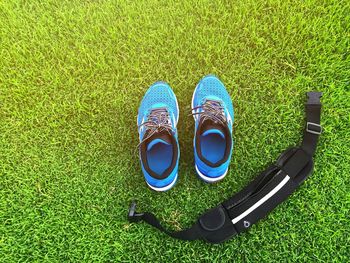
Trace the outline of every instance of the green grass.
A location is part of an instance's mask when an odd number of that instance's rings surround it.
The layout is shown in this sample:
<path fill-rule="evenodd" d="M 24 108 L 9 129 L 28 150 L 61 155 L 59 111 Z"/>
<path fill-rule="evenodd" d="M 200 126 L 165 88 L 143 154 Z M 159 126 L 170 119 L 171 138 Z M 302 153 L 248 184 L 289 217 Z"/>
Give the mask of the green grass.
<path fill-rule="evenodd" d="M 5 1 L 0 1 L 0 262 L 128 261 L 161 262 L 197 261 L 206 262 L 240 261 L 249 262 L 309 262 L 319 260 L 326 262 L 348 262 L 350 255 L 350 139 L 350 1 L 286 1 L 280 0 L 260 1 L 244 0 L 219 2 L 213 1 L 67 1 Z M 200 241 L 184 242 L 172 239 L 144 224 L 129 224 L 125 218 L 131 199 L 139 200 L 139 209 L 155 212 L 172 230 L 190 226 L 200 213 L 238 191 L 254 178 L 265 166 L 275 160 L 281 151 L 300 142 L 304 123 L 305 91 L 324 91 L 322 122 L 324 129 L 315 158 L 315 172 L 290 198 L 247 232 L 223 244 L 213 246 Z M 178 126 L 181 152 L 180 177 L 177 186 L 168 193 L 154 193 L 146 187 L 135 151 L 138 141 L 136 118 L 138 105 L 148 86 L 158 80 L 168 81 L 177 95 L 181 112 Z M 234 152 L 229 175 L 217 185 L 208 185 L 198 180 L 194 171 L 192 146 L 193 120 L 189 115 L 192 92 L 199 79 L 209 73 L 217 74 L 227 86 L 235 105 Z"/>

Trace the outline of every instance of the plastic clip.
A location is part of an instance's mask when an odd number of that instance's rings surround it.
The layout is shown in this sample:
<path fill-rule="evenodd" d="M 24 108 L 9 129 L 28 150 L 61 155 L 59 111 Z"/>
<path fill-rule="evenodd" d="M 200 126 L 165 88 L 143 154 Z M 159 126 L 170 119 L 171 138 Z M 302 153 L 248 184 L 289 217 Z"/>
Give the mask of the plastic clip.
<path fill-rule="evenodd" d="M 137 202 L 133 201 L 130 206 L 129 208 L 128 217 L 128 221 L 131 222 L 137 222 L 141 221 L 144 214 L 145 213 L 140 213 L 136 212 L 136 203 Z"/>

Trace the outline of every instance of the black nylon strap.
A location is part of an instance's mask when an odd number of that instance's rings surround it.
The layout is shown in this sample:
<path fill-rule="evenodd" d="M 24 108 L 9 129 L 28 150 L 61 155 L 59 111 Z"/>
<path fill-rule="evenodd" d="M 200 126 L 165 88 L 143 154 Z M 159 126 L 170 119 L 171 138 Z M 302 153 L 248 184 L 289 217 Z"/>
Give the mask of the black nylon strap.
<path fill-rule="evenodd" d="M 166 229 L 161 225 L 159 220 L 158 220 L 154 214 L 147 212 L 142 215 L 142 220 L 147 223 L 160 230 L 160 231 L 165 233 L 174 238 L 190 241 L 193 240 L 198 239 L 200 238 L 198 225 L 197 223 L 195 224 L 191 227 L 187 229 L 180 231 L 176 231 L 172 232 Z"/>
<path fill-rule="evenodd" d="M 318 138 L 322 131 L 320 124 L 321 105 L 320 100 L 322 92 L 307 92 L 308 100 L 306 104 L 306 118 L 307 124 L 305 128 L 303 140 L 300 148 L 293 148 L 283 153 L 278 160 L 276 164 L 271 166 L 260 174 L 257 178 L 242 190 L 218 206 L 205 212 L 192 227 L 181 231 L 170 231 L 163 227 L 153 213 L 138 213 L 135 211 L 136 207 L 136 203 L 132 203 L 129 210 L 129 221 L 134 222 L 143 221 L 149 224 L 172 237 L 183 240 L 190 240 L 203 239 L 212 243 L 219 243 L 239 233 L 244 231 L 256 222 L 265 216 L 277 206 L 291 195 L 302 181 L 311 173 L 313 165 L 312 157 L 316 149 Z"/>
<path fill-rule="evenodd" d="M 306 119 L 307 123 L 305 129 L 301 148 L 311 156 L 313 156 L 314 152 L 315 152 L 319 136 L 323 130 L 320 125 L 321 105 L 320 99 L 322 96 L 322 92 L 307 92 L 308 100 L 305 106 L 306 108 Z"/>

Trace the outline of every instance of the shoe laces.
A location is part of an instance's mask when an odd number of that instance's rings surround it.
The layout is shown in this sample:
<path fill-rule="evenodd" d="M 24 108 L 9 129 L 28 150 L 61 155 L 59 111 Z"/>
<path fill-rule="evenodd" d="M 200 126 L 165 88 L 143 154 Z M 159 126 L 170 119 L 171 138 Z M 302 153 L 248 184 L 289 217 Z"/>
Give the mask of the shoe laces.
<path fill-rule="evenodd" d="M 137 148 L 139 148 L 143 143 L 154 135 L 154 134 L 159 133 L 165 131 L 169 133 L 171 135 L 174 130 L 171 124 L 170 116 L 168 110 L 165 108 L 157 108 L 152 110 L 148 116 L 147 121 L 143 122 L 142 124 L 138 126 L 138 128 L 145 127 L 146 131 L 149 130 L 149 132 L 147 136 L 138 144 Z"/>
<path fill-rule="evenodd" d="M 224 111 L 224 107 L 222 105 L 220 101 L 214 100 L 206 99 L 204 103 L 201 105 L 193 108 L 192 111 L 192 115 L 199 115 L 203 120 L 209 119 L 217 123 L 225 124 L 227 121 Z M 196 110 L 201 109 L 201 112 Z"/>

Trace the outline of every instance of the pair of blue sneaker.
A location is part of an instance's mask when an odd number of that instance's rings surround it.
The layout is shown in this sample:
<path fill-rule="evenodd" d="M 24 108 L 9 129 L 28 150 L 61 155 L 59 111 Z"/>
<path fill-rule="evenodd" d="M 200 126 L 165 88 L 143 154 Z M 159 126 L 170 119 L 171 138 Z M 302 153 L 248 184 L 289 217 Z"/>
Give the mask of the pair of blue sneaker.
<path fill-rule="evenodd" d="M 137 119 L 140 143 L 139 146 L 139 153 L 142 169 L 146 182 L 151 189 L 158 191 L 166 191 L 172 188 L 176 183 L 178 176 L 178 169 L 180 153 L 178 139 L 177 128 L 176 128 L 179 118 L 179 109 L 176 97 L 170 86 L 164 82 L 155 82 L 148 90 L 144 96 L 138 111 L 138 115 Z M 213 183 L 223 179 L 227 173 L 231 157 L 233 145 L 232 134 L 232 126 L 234 118 L 234 112 L 231 99 L 222 82 L 216 77 L 212 75 L 208 75 L 199 82 L 193 94 L 192 101 L 192 112 L 195 122 L 194 148 L 195 162 L 195 168 L 200 178 L 206 182 Z"/>

